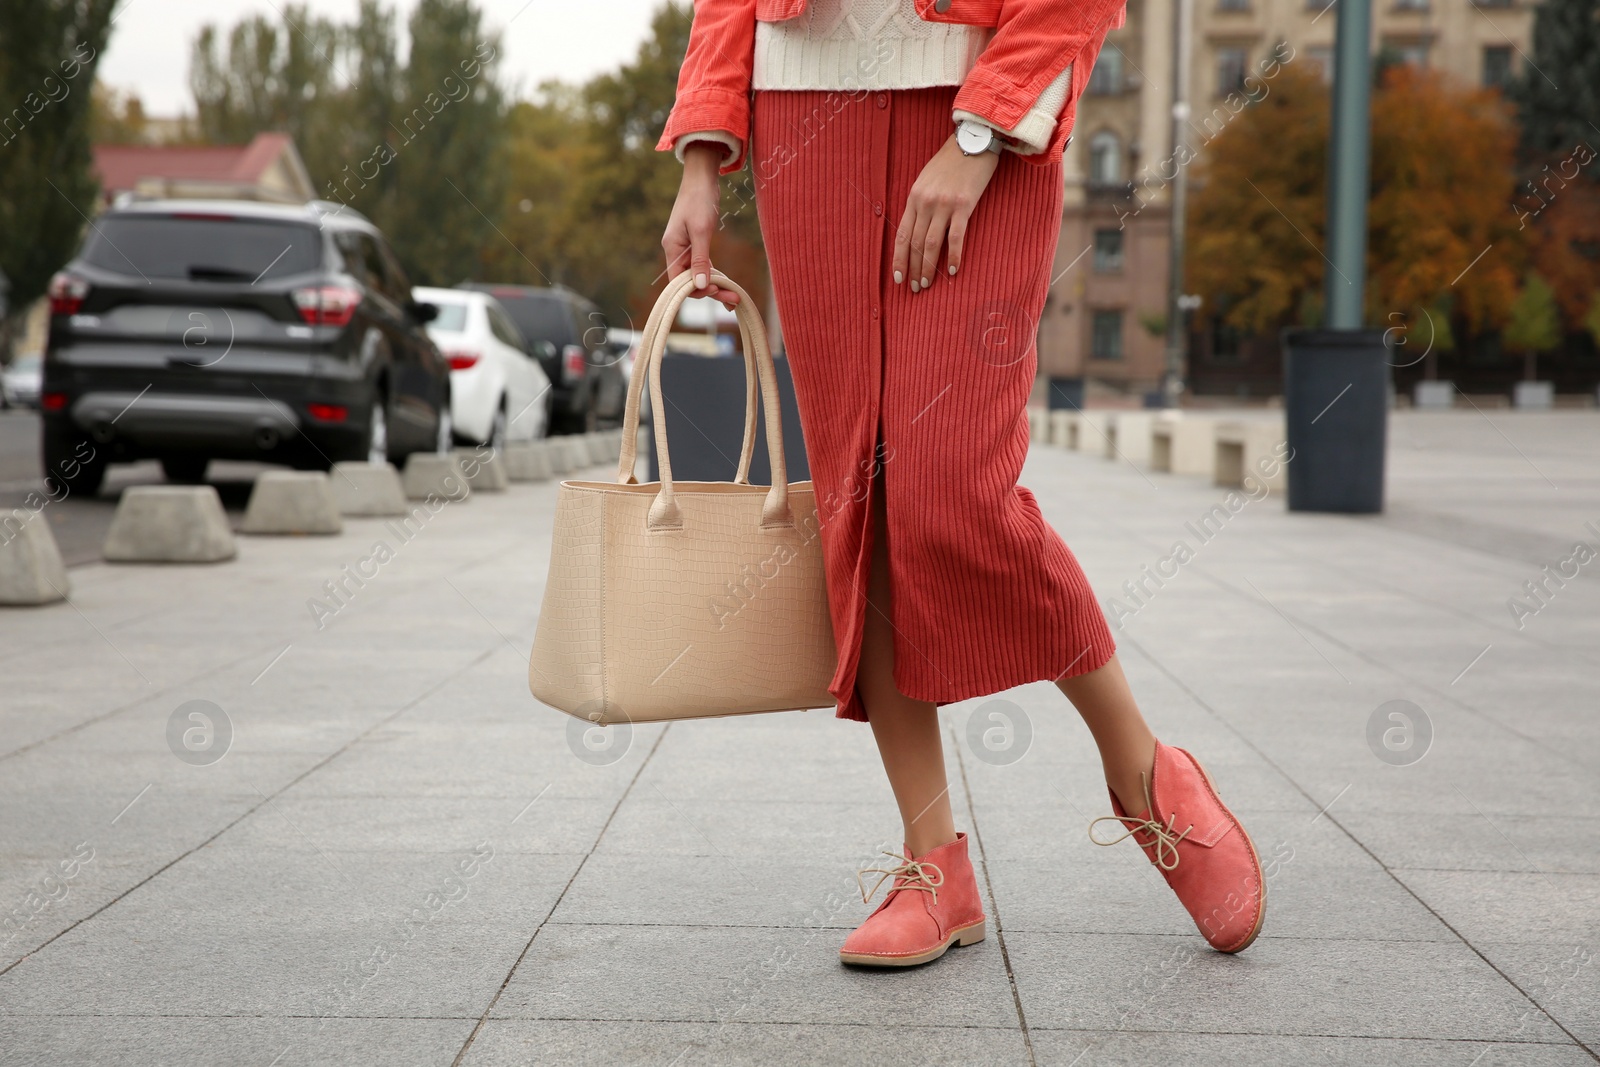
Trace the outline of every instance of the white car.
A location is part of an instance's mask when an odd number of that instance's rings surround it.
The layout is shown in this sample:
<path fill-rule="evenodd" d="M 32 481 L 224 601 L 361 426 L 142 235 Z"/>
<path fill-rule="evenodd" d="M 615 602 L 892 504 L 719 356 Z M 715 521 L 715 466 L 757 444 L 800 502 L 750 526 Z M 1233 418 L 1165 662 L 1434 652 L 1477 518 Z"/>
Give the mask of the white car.
<path fill-rule="evenodd" d="M 11 364 L 0 371 L 0 386 L 5 404 L 29 407 L 38 407 L 42 380 L 42 356 L 36 352 L 19 355 Z"/>
<path fill-rule="evenodd" d="M 496 299 L 487 293 L 464 290 L 418 287 L 413 289 L 414 300 L 437 306 L 438 314 L 425 328 L 450 364 L 452 423 L 455 435 L 466 442 L 486 443 L 499 450 L 509 441 L 535 440 L 547 436 L 551 403 L 550 380 L 536 359 L 529 355 L 523 336 Z"/>

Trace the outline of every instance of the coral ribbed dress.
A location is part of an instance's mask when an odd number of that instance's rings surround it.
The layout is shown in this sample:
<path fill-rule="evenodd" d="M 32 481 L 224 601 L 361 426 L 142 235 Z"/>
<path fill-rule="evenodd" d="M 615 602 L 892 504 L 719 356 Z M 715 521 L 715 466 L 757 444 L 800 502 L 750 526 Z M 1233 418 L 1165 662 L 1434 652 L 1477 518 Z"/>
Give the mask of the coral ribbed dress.
<path fill-rule="evenodd" d="M 893 236 L 915 179 L 950 133 L 956 86 L 888 91 L 755 91 L 750 151 L 759 213 L 816 492 L 838 665 L 830 686 L 841 718 L 868 718 L 856 687 L 873 537 L 887 535 L 896 685 L 909 698 L 946 703 L 1094 670 L 1111 658 L 1115 643 L 1079 564 L 1018 479 L 1030 443 L 1026 406 L 1036 373 L 1036 336 L 1059 232 L 1063 186 L 1061 164 L 1031 164 L 1005 152 L 969 223 L 960 272 L 952 278 L 942 257 L 932 288 L 916 294 L 891 280 Z M 872 530 L 870 493 L 883 492 L 887 531 Z"/>

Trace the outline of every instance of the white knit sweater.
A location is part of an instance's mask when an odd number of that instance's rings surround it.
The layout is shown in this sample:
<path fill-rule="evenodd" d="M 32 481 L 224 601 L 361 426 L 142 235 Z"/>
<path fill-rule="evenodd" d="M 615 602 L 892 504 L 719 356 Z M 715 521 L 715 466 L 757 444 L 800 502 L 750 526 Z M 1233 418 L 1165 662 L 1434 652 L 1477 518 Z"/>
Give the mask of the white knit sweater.
<path fill-rule="evenodd" d="M 961 84 L 993 34 L 986 28 L 926 21 L 919 17 L 912 0 L 809 0 L 802 15 L 781 23 L 756 23 L 752 88 L 756 90 L 809 90 L 844 91 L 909 89 Z M 1070 66 L 1047 87 L 1016 127 L 999 131 L 1012 141 L 1005 146 L 1024 155 L 1046 150 L 1069 92 L 1072 70 Z M 738 142 L 726 131 L 701 131 L 680 135 L 673 148 L 681 161 L 685 146 L 692 141 L 714 141 L 737 153 Z M 981 117 L 956 108 L 951 119 L 985 122 Z"/>

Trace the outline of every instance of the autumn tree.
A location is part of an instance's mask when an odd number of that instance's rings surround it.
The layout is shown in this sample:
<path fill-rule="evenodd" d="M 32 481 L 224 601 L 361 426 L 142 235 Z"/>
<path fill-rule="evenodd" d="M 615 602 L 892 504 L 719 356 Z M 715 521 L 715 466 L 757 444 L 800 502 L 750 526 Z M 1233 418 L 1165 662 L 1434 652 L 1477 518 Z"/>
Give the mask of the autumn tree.
<path fill-rule="evenodd" d="M 1537 273 L 1530 273 L 1509 309 L 1508 320 L 1502 335 L 1503 345 L 1510 352 L 1524 357 L 1524 379 L 1531 381 L 1536 379 L 1536 362 L 1538 354 L 1558 346 L 1562 337 L 1560 318 L 1552 289 Z"/>
<path fill-rule="evenodd" d="M 1369 324 L 1392 326 L 1391 311 L 1408 316 L 1445 306 L 1472 332 L 1498 328 L 1505 320 L 1525 254 L 1508 202 L 1514 185 L 1513 154 L 1516 136 L 1507 109 L 1495 93 L 1458 89 L 1426 71 L 1401 66 L 1388 69 L 1373 99 L 1366 302 Z M 1320 294 L 1329 265 L 1324 256 L 1329 92 L 1314 72 L 1288 65 L 1271 84 L 1269 95 L 1237 116 L 1208 146 L 1190 216 L 1188 282 L 1231 326 L 1260 334 L 1290 323 L 1312 324 L 1320 315 Z"/>
<path fill-rule="evenodd" d="M 0 100 L 6 110 L 0 114 L 0 271 L 10 284 L 6 317 L 0 320 L 0 362 L 7 357 L 11 338 L 30 304 L 44 294 L 51 275 L 71 257 L 99 193 L 90 153 L 91 84 L 111 31 L 114 0 L 8 0 L 0 5 Z"/>

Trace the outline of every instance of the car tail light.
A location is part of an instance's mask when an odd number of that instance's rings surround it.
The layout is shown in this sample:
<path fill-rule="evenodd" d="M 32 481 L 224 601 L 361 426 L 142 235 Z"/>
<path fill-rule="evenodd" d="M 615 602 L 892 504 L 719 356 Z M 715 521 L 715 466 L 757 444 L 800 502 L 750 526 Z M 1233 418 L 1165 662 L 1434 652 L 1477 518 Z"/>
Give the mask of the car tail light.
<path fill-rule="evenodd" d="M 563 347 L 562 353 L 563 377 L 569 382 L 582 377 L 587 369 L 587 352 L 581 345 L 569 344 Z"/>
<path fill-rule="evenodd" d="M 51 315 L 73 315 L 79 311 L 90 289 L 89 282 L 66 272 L 58 272 L 51 279 L 48 288 Z"/>
<path fill-rule="evenodd" d="M 329 422 L 342 422 L 346 421 L 348 414 L 347 406 L 322 403 L 311 403 L 307 405 L 307 410 L 311 417 L 320 421 Z"/>
<path fill-rule="evenodd" d="M 43 411 L 50 412 L 62 411 L 67 405 L 68 397 L 65 392 L 45 392 L 40 395 L 40 404 Z"/>
<path fill-rule="evenodd" d="M 292 298 L 302 318 L 307 324 L 341 326 L 348 324 L 364 296 L 360 289 L 343 286 L 318 286 L 293 290 Z"/>
<path fill-rule="evenodd" d="M 478 351 L 466 349 L 446 350 L 444 354 L 449 364 L 451 370 L 466 370 L 476 365 L 482 356 Z"/>

